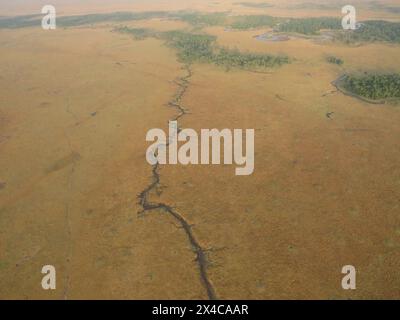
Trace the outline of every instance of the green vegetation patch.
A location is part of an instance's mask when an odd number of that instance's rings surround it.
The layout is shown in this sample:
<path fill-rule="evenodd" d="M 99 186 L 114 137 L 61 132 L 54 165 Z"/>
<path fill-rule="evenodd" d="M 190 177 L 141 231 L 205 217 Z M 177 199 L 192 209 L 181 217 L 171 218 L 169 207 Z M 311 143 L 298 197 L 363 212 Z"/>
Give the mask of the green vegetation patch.
<path fill-rule="evenodd" d="M 164 39 L 170 47 L 172 47 L 178 50 L 178 57 L 182 62 L 189 63 L 197 61 L 204 62 L 209 62 L 213 59 L 216 37 L 210 35 L 202 34 L 194 34 L 182 31 L 169 31 L 169 32 L 160 33 L 160 37 Z"/>
<path fill-rule="evenodd" d="M 286 56 L 278 56 L 263 54 L 244 53 L 239 51 L 220 47 L 216 45 L 216 37 L 214 36 L 203 34 L 195 34 L 178 31 L 164 33 L 163 35 L 166 39 L 168 44 L 178 50 L 178 56 L 182 62 L 188 63 L 195 62 L 204 62 L 211 63 L 229 68 L 234 67 L 238 67 L 247 69 L 258 68 L 264 68 L 278 66 L 289 63 L 289 58 Z"/>
<path fill-rule="evenodd" d="M 125 26 L 126 27 L 119 27 L 114 29 L 113 31 L 131 35 L 133 36 L 135 40 L 143 40 L 149 37 L 154 36 L 154 32 L 149 29 L 143 28 L 129 28 Z"/>
<path fill-rule="evenodd" d="M 231 49 L 221 48 L 214 56 L 212 62 L 218 65 L 224 66 L 228 68 L 235 67 L 246 69 L 269 68 L 279 66 L 290 63 L 289 57 L 282 55 L 257 54 L 248 52 L 241 52 L 236 49 Z"/>
<path fill-rule="evenodd" d="M 359 42 L 368 42 L 383 41 L 395 43 L 400 43 L 400 23 L 384 21 L 367 21 L 362 23 L 357 30 L 350 30 L 344 31 L 338 34 L 337 37 L 339 40 L 349 44 Z"/>
<path fill-rule="evenodd" d="M 351 93 L 356 95 L 362 97 L 372 100 L 400 99 L 400 74 L 370 74 L 366 73 L 362 75 L 346 75 L 341 78 L 338 84 L 344 89 Z"/>
<path fill-rule="evenodd" d="M 244 30 L 261 28 L 262 27 L 272 27 L 276 25 L 282 19 L 266 15 L 250 15 L 246 16 L 238 16 L 232 17 L 232 21 L 229 25 L 234 29 Z"/>
<path fill-rule="evenodd" d="M 337 30 L 342 29 L 341 20 L 337 18 L 327 17 L 321 18 L 305 18 L 291 19 L 279 24 L 276 29 L 281 32 L 287 32 L 298 33 L 308 35 L 317 35 L 320 30 L 326 29 L 333 30 Z"/>
<path fill-rule="evenodd" d="M 349 44 L 355 44 L 361 42 L 365 42 L 384 41 L 394 43 L 400 43 L 400 23 L 376 20 L 377 21 L 367 21 L 360 23 L 358 28 L 355 30 L 343 30 L 340 19 L 329 17 L 323 17 L 321 18 L 306 18 L 290 19 L 278 25 L 276 30 L 282 32 L 292 32 L 307 35 L 318 35 L 320 30 L 326 29 L 331 30 L 336 30 L 334 39 Z"/>
<path fill-rule="evenodd" d="M 228 69 L 235 67 L 249 69 L 268 68 L 290 63 L 290 59 L 286 56 L 282 55 L 256 54 L 255 53 L 241 52 L 239 50 L 229 49 L 221 47 L 216 44 L 216 37 L 208 34 L 191 33 L 183 31 L 152 32 L 151 30 L 123 27 L 115 29 L 115 31 L 130 34 L 141 39 L 151 36 L 165 41 L 168 46 L 177 50 L 177 55 L 180 61 L 184 63 L 195 63 L 193 62 L 209 63 L 225 67 Z"/>
<path fill-rule="evenodd" d="M 171 13 L 169 17 L 176 18 L 195 26 L 211 26 L 224 25 L 226 21 L 226 13 L 221 12 L 213 13 L 186 12 L 180 12 L 176 13 Z"/>

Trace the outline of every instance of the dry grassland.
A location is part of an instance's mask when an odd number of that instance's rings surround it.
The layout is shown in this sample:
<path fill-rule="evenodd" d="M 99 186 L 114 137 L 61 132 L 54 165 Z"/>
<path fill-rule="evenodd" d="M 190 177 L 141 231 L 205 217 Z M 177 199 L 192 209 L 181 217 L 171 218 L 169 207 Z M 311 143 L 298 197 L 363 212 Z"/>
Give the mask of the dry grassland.
<path fill-rule="evenodd" d="M 190 66 L 192 75 L 181 103 L 190 112 L 178 121 L 182 128 L 252 128 L 256 130 L 255 173 L 247 177 L 236 177 L 232 166 L 164 166 L 159 169 L 161 184 L 149 194 L 152 200 L 169 204 L 188 221 L 209 262 L 205 270 L 219 299 L 288 299 L 400 298 L 400 292 L 400 165 L 400 107 L 395 105 L 371 105 L 335 91 L 331 84 L 342 72 L 367 70 L 400 71 L 400 46 L 379 43 L 353 47 L 337 44 L 317 44 L 311 40 L 295 38 L 285 42 L 260 42 L 253 37 L 267 30 L 227 32 L 221 27 L 208 27 L 203 31 L 216 36 L 220 45 L 247 51 L 289 55 L 293 63 L 262 73 L 233 70 L 197 63 Z M 176 80 L 187 75 L 174 50 L 154 38 L 135 42 L 130 36 L 112 32 L 109 23 L 96 26 L 61 29 L 46 33 L 38 28 L 0 30 L 0 298 L 41 299 L 124 298 L 135 299 L 207 299 L 208 295 L 199 275 L 199 265 L 185 233 L 175 219 L 159 209 L 141 215 L 137 196 L 152 182 L 151 166 L 145 161 L 146 133 L 151 128 L 165 128 L 178 111 L 167 104 L 179 90 Z M 76 6 L 72 1 L 60 5 L 64 14 L 126 10 L 169 10 L 192 9 L 206 11 L 231 11 L 235 14 L 261 13 L 264 9 L 239 6 L 232 1 L 181 1 L 128 4 L 121 0 L 114 4 Z M 331 15 L 336 11 L 287 9 L 288 1 L 267 1 L 278 5 L 265 10 L 276 16 L 312 16 Z M 185 22 L 154 19 L 123 24 L 162 31 L 190 28 Z M 57 269 L 57 291 L 47 292 L 40 287 L 42 265 L 53 264 Z M 356 292 L 341 289 L 341 267 L 347 264 L 356 265 L 358 273 Z M 36 8 L 34 3 L 23 8 L 10 5 L 8 14 L 31 13 Z M 367 11 L 362 17 L 393 18 L 389 12 Z M 326 56 L 341 57 L 346 63 L 342 66 L 327 64 Z"/>

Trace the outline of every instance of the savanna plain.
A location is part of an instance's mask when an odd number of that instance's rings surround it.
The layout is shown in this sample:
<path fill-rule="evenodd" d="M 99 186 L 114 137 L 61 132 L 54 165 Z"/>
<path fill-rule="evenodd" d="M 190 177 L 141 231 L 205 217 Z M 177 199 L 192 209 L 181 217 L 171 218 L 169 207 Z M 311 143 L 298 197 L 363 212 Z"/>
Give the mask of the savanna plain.
<path fill-rule="evenodd" d="M 0 299 L 400 299 L 400 5 L 398 1 L 228 0 L 52 1 L 57 11 L 57 30 L 43 30 L 41 25 L 43 1 L 1 1 L 0 12 Z M 168 121 L 177 119 L 180 128 L 205 129 L 255 129 L 255 166 L 253 175 L 236 176 L 233 165 L 150 165 L 146 160 L 146 133 L 154 127 L 168 131 Z M 341 7 L 349 4 L 357 9 L 358 30 L 343 31 Z M 45 291 L 41 286 L 43 265 L 55 265 L 57 272 L 57 289 Z M 357 290 L 342 290 L 342 270 L 344 265 L 354 265 L 357 271 Z"/>

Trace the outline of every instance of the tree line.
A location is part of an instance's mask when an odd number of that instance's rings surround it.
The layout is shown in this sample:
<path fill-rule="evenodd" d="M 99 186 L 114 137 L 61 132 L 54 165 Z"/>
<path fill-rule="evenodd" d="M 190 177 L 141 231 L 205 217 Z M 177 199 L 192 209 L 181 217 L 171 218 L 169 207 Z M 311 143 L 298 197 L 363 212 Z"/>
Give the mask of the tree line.
<path fill-rule="evenodd" d="M 285 32 L 298 33 L 308 35 L 317 35 L 320 30 L 324 29 L 335 30 L 342 29 L 341 20 L 336 18 L 326 17 L 320 18 L 302 18 L 290 19 L 285 22 L 279 24 L 276 29 L 281 32 Z"/>
<path fill-rule="evenodd" d="M 115 31 L 132 35 L 136 39 L 144 39 L 148 37 L 155 37 L 166 42 L 167 45 L 177 50 L 177 55 L 180 61 L 184 63 L 191 63 L 196 62 L 211 63 L 216 65 L 223 66 L 227 68 L 235 67 L 247 69 L 268 68 L 290 63 L 290 59 L 284 55 L 259 54 L 247 52 L 242 52 L 236 49 L 230 49 L 218 46 L 216 43 L 216 37 L 211 35 L 206 34 L 192 33 L 178 30 L 174 31 L 156 32 L 147 29 L 123 27 L 114 29 Z"/>
<path fill-rule="evenodd" d="M 229 68 L 234 67 L 238 67 L 247 69 L 256 68 L 265 68 L 284 65 L 290 62 L 289 57 L 282 55 L 259 54 L 244 52 L 242 52 L 236 49 L 230 49 L 221 47 L 216 44 L 216 38 L 217 37 L 205 34 L 196 34 L 180 31 L 164 32 L 161 37 L 165 39 L 168 45 L 178 50 L 178 56 L 181 61 L 186 63 L 197 62 L 204 62 L 211 63 Z"/>
<path fill-rule="evenodd" d="M 400 43 L 400 23 L 395 22 L 381 21 L 366 21 L 361 23 L 359 28 L 356 30 L 348 30 L 338 33 L 336 36 L 337 39 L 348 44 L 358 42 L 368 42 L 383 41 L 395 43 Z"/>
<path fill-rule="evenodd" d="M 148 12 L 120 12 L 100 14 L 94 14 L 71 16 L 62 16 L 57 19 L 57 26 L 62 27 L 69 27 L 108 22 L 119 22 L 143 20 L 154 18 L 177 19 L 184 21 L 199 29 L 205 26 L 223 26 L 241 30 L 245 30 L 261 28 L 274 28 L 276 32 L 297 33 L 307 35 L 318 35 L 321 30 L 325 29 L 334 31 L 334 39 L 341 42 L 349 44 L 360 42 L 384 41 L 394 43 L 400 43 L 400 22 L 394 22 L 375 20 L 360 22 L 358 30 L 342 30 L 341 19 L 332 17 L 302 18 L 292 18 L 274 17 L 267 15 L 254 15 L 228 16 L 226 12 L 206 13 L 183 11 L 174 12 L 158 11 Z M 21 28 L 26 27 L 41 26 L 42 15 L 25 15 L 27 16 L 7 17 L 0 17 L 0 28 Z"/>

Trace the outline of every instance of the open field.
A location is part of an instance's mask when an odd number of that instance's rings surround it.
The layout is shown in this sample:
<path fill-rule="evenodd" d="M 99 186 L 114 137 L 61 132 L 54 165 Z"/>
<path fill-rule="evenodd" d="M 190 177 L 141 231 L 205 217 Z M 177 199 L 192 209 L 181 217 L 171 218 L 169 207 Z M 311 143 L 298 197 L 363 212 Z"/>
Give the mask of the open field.
<path fill-rule="evenodd" d="M 352 45 L 337 41 L 321 41 L 312 36 L 288 33 L 288 41 L 258 41 L 255 36 L 273 31 L 273 25 L 231 30 L 230 24 L 239 15 L 266 15 L 279 18 L 341 17 L 340 6 L 327 1 L 310 7 L 309 1 L 245 1 L 114 1 L 87 1 L 85 5 L 62 0 L 53 2 L 67 22 L 70 15 L 95 13 L 168 11 L 170 15 L 116 21 L 107 17 L 96 23 L 71 23 L 52 31 L 44 31 L 38 26 L 0 29 L 0 299 L 294 299 L 400 299 L 400 293 L 400 107 L 400 103 L 373 104 L 342 94 L 331 83 L 342 75 L 368 72 L 400 74 L 400 44 L 395 41 L 367 41 Z M 154 127 L 167 130 L 168 121 L 178 118 L 180 128 L 233 128 L 255 128 L 255 172 L 249 176 L 235 176 L 231 165 L 169 165 L 153 167 L 146 162 L 146 132 Z M 395 10 L 396 1 L 377 1 L 362 5 L 360 19 L 400 22 L 400 13 Z M 33 0 L 22 5 L 19 1 L 0 5 L 2 15 L 11 16 L 38 13 L 42 2 Z M 48 264 L 57 267 L 57 290 L 45 291 L 40 287 L 42 266 Z M 357 290 L 344 291 L 341 286 L 341 267 L 351 264 L 357 268 Z M 179 10 L 226 13 L 228 22 L 211 23 L 216 17 L 176 16 Z M 271 65 L 260 63 L 266 57 L 289 57 L 288 62 Z M 235 52 L 235 58 L 220 58 L 220 49 Z M 172 30 L 187 36 L 170 39 Z M 186 55 L 188 42 L 197 49 Z M 329 57 L 339 58 L 342 63 L 329 63 Z M 117 32 L 122 27 L 135 32 Z"/>

